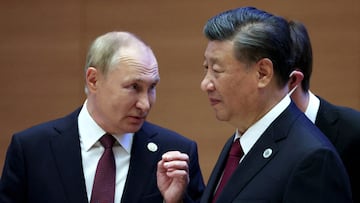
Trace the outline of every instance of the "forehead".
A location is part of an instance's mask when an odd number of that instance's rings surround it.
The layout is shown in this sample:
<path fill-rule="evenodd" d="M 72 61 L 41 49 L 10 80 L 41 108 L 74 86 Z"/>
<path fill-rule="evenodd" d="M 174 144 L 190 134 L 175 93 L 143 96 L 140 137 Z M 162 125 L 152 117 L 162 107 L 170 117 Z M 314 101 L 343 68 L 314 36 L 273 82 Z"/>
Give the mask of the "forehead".
<path fill-rule="evenodd" d="M 141 44 L 135 44 L 135 45 L 127 47 L 120 49 L 118 53 L 117 62 L 119 62 L 119 64 L 128 65 L 130 69 L 132 67 L 136 68 L 147 69 L 151 70 L 158 69 L 158 64 L 155 56 L 153 52 L 148 46 Z"/>
<path fill-rule="evenodd" d="M 127 47 L 120 49 L 117 55 L 117 61 L 121 63 L 137 63 L 142 64 L 145 68 L 148 67 L 158 67 L 156 58 L 154 54 L 150 48 L 144 45 L 132 45 L 134 46 Z"/>
<path fill-rule="evenodd" d="M 119 58 L 119 63 L 116 64 L 112 70 L 113 74 L 109 74 L 124 81 L 129 81 L 146 82 L 153 83 L 159 81 L 160 79 L 157 61 L 153 54 L 141 54 L 138 52 L 128 52 L 124 53 Z"/>
<path fill-rule="evenodd" d="M 213 41 L 209 41 L 206 48 L 205 53 L 204 55 L 206 59 L 213 60 L 218 60 L 227 57 L 232 57 L 233 55 L 233 42 L 231 41 L 219 41 L 215 40 Z"/>

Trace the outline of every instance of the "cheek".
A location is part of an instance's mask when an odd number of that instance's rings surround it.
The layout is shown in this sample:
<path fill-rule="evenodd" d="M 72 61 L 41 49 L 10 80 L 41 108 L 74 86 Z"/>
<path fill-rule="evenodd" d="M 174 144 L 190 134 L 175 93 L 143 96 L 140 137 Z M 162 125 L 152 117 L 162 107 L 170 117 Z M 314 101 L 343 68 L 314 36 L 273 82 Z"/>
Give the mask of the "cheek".
<path fill-rule="evenodd" d="M 123 99 L 117 98 L 116 100 L 112 100 L 110 104 L 109 103 L 108 114 L 112 115 L 111 116 L 111 117 L 117 120 L 121 119 L 135 108 L 136 103 L 133 99 L 127 98 L 121 98 Z"/>
<path fill-rule="evenodd" d="M 118 111 L 121 111 L 127 108 L 130 108 L 131 105 L 133 105 L 135 98 L 129 94 L 123 91 L 120 90 L 108 92 L 110 94 L 107 94 L 103 95 L 103 104 L 109 106 L 104 108 L 107 108 L 110 112 L 111 113 L 121 113 Z"/>
<path fill-rule="evenodd" d="M 224 93 L 222 94 L 226 94 L 229 96 L 233 95 L 238 93 L 241 89 L 243 85 L 241 81 L 241 80 L 237 79 L 239 78 L 233 77 L 223 77 L 225 78 L 218 79 L 216 85 L 216 89 L 220 91 Z"/>
<path fill-rule="evenodd" d="M 252 93 L 253 89 L 251 84 L 243 78 L 230 77 L 225 80 L 221 81 L 221 84 L 217 89 L 221 92 L 223 99 L 227 102 L 225 103 L 238 104 L 247 99 L 248 95 Z M 221 90 L 218 89 L 221 87 Z"/>
<path fill-rule="evenodd" d="M 155 90 L 153 91 L 150 93 L 149 94 L 148 98 L 149 96 L 149 100 L 150 104 L 154 104 L 156 101 L 156 91 Z"/>

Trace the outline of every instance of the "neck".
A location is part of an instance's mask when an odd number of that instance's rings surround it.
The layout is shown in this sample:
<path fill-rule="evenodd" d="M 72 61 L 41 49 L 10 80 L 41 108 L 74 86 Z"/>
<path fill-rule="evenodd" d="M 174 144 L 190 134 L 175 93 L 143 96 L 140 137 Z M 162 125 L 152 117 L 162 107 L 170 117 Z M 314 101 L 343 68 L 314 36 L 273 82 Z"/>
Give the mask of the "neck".
<path fill-rule="evenodd" d="M 309 91 L 304 91 L 300 88 L 298 88 L 292 93 L 291 98 L 295 103 L 299 109 L 303 112 L 305 112 L 308 106 L 309 102 Z"/>

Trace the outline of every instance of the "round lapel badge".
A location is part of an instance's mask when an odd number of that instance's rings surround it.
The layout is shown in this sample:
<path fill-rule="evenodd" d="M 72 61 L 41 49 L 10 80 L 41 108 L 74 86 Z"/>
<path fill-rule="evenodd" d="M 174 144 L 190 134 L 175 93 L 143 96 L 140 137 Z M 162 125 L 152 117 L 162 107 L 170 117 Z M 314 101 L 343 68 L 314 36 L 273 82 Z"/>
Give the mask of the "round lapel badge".
<path fill-rule="evenodd" d="M 158 149 L 158 147 L 155 143 L 151 142 L 147 144 L 147 146 L 148 150 L 152 152 L 156 152 Z"/>
<path fill-rule="evenodd" d="M 270 157 L 272 153 L 272 149 L 270 148 L 268 148 L 264 150 L 263 155 L 264 158 L 269 158 Z"/>

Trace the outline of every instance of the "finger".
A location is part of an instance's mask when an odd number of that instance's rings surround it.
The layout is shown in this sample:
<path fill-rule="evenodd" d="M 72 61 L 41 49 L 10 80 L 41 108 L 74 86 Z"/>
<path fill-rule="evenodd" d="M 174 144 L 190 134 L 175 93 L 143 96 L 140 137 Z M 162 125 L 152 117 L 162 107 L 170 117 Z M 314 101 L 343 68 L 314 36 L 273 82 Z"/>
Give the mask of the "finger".
<path fill-rule="evenodd" d="M 162 157 L 162 159 L 165 161 L 169 161 L 178 160 L 187 161 L 188 163 L 189 157 L 187 154 L 179 152 L 180 151 L 171 151 L 164 153 Z"/>
<path fill-rule="evenodd" d="M 163 163 L 163 167 L 167 169 L 168 171 L 171 170 L 183 170 L 188 171 L 188 162 L 186 161 L 173 160 L 175 161 L 171 161 L 165 162 Z"/>
<path fill-rule="evenodd" d="M 167 169 L 164 165 L 165 162 L 162 160 L 160 160 L 157 164 L 157 171 L 160 172 L 166 172 L 167 170 Z"/>
<path fill-rule="evenodd" d="M 167 171 L 166 174 L 168 177 L 173 178 L 178 178 L 187 179 L 188 175 L 187 171 L 183 170 L 176 170 L 172 171 Z"/>

